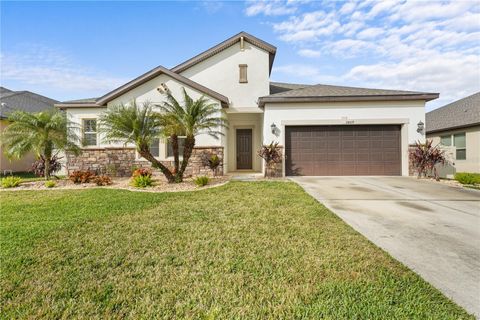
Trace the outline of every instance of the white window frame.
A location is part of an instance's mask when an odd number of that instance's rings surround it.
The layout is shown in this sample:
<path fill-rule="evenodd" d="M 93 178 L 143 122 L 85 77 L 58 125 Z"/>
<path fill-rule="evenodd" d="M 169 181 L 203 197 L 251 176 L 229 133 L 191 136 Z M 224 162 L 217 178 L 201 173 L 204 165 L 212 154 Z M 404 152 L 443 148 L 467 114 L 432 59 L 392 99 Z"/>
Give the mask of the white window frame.
<path fill-rule="evenodd" d="M 82 123 L 82 146 L 85 147 L 94 147 L 98 146 L 98 122 L 97 118 L 83 118 L 81 119 Z M 91 121 L 91 120 L 95 121 L 95 127 L 96 131 L 85 131 L 85 122 L 87 121 Z M 86 134 L 95 134 L 95 144 L 85 144 L 86 139 L 85 138 Z"/>
<path fill-rule="evenodd" d="M 467 141 L 466 136 L 467 138 L 466 132 L 459 132 L 452 134 L 452 144 L 455 148 L 455 160 L 459 161 L 463 161 L 467 160 Z M 465 142 L 465 146 L 460 148 L 455 145 L 455 135 L 463 135 L 464 137 Z M 457 151 L 459 150 L 464 150 L 465 152 L 465 158 L 463 159 L 458 159 L 457 156 Z"/>

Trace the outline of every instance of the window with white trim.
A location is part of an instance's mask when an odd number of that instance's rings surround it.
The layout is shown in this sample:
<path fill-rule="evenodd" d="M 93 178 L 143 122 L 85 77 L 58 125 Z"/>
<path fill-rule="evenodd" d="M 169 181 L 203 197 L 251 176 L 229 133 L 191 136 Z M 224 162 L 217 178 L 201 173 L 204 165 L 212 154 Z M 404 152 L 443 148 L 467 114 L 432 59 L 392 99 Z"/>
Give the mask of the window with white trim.
<path fill-rule="evenodd" d="M 182 136 L 180 136 L 179 135 L 178 140 L 179 156 L 182 157 L 184 150 L 185 141 L 186 137 Z M 167 139 L 167 157 L 172 157 L 174 156 L 173 152 L 173 148 L 170 139 Z"/>
<path fill-rule="evenodd" d="M 456 160 L 466 160 L 466 137 L 465 132 L 461 133 L 455 134 L 453 136 L 454 145 L 456 149 Z"/>
<path fill-rule="evenodd" d="M 97 144 L 97 120 L 95 119 L 83 119 L 82 123 L 83 135 L 83 145 L 86 146 L 96 146 Z"/>

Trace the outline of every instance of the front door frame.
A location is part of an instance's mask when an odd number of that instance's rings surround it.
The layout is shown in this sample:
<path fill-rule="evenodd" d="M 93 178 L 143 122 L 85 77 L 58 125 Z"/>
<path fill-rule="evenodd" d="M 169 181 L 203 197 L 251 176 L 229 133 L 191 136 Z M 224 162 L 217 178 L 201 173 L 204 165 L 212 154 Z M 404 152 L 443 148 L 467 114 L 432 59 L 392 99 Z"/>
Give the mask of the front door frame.
<path fill-rule="evenodd" d="M 254 134 L 254 126 L 236 126 L 235 129 L 235 140 L 234 138 L 235 146 L 235 170 L 238 171 L 253 171 L 254 165 L 253 160 L 254 162 L 253 154 L 253 150 L 254 144 L 253 146 L 254 140 L 253 136 Z M 251 143 L 251 168 L 247 169 L 240 169 L 238 168 L 237 151 L 238 153 L 237 144 L 237 134 L 238 130 L 244 130 L 248 128 L 251 132 L 250 138 L 251 140 L 250 145 Z"/>

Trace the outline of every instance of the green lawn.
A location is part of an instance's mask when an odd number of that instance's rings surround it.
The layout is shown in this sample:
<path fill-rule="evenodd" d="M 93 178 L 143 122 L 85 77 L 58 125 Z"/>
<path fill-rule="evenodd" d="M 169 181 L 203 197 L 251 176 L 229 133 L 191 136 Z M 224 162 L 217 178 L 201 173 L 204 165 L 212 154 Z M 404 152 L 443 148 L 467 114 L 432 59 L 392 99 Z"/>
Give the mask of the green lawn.
<path fill-rule="evenodd" d="M 276 182 L 232 182 L 224 186 L 190 193 L 145 193 L 106 189 L 1 192 L 1 231 L 0 318 L 81 318 L 184 319 L 289 319 L 474 319 L 419 277 L 361 236 L 309 196 L 294 183 Z"/>

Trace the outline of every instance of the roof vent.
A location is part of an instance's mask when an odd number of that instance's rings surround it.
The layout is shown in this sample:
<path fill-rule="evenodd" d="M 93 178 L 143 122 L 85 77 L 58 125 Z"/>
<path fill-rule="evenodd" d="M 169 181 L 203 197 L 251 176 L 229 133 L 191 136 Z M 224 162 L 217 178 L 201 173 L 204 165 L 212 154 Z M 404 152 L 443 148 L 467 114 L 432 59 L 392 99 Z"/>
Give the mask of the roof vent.
<path fill-rule="evenodd" d="M 244 48 L 245 50 L 244 45 L 244 38 L 242 35 L 240 38 L 240 48 L 243 52 Z"/>

